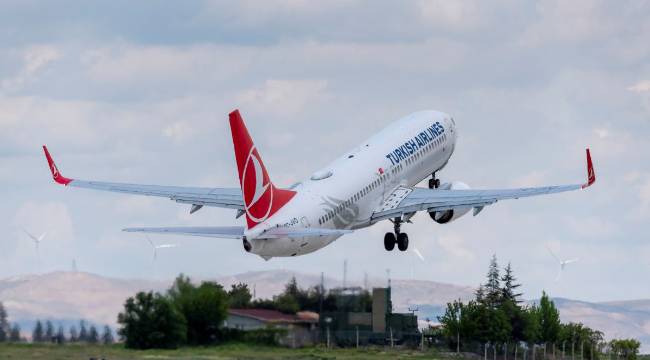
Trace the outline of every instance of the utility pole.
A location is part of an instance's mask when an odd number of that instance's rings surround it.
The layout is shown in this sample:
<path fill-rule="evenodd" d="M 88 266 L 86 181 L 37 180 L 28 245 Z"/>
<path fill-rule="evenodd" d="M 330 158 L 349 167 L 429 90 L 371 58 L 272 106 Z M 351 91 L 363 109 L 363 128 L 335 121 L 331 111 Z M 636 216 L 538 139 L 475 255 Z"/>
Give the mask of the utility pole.
<path fill-rule="evenodd" d="M 457 315 L 457 354 L 461 353 L 460 352 L 460 332 L 462 313 L 461 315 L 462 309 L 460 307 Z M 460 298 L 458 303 L 460 304 Z"/>
<path fill-rule="evenodd" d="M 321 272 L 320 287 L 319 296 L 319 316 L 322 316 L 323 308 L 324 287 L 324 272 Z"/>
<path fill-rule="evenodd" d="M 359 328 L 360 327 L 356 326 L 356 347 L 358 350 L 359 346 Z"/>

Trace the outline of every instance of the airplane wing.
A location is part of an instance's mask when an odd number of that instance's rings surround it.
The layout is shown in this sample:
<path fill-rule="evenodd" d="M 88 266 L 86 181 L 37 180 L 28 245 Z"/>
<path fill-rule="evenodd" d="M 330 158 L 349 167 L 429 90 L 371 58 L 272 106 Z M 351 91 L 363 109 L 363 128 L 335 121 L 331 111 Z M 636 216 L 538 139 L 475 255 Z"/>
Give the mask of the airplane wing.
<path fill-rule="evenodd" d="M 162 227 L 140 228 L 127 228 L 122 230 L 126 232 L 134 232 L 164 234 L 197 236 L 202 237 L 225 238 L 240 239 L 244 237 L 244 227 L 236 226 L 228 226 L 226 227 Z M 255 238 L 258 239 L 293 238 L 334 236 L 347 234 L 353 232 L 350 230 L 292 227 L 279 227 L 269 229 Z"/>
<path fill-rule="evenodd" d="M 419 211 L 443 211 L 461 208 L 474 208 L 474 215 L 478 214 L 485 206 L 493 204 L 500 200 L 515 199 L 584 189 L 592 185 L 596 179 L 589 149 L 586 149 L 588 178 L 586 183 L 580 184 L 511 189 L 481 190 L 450 190 L 398 187 L 372 215 L 371 221 L 376 222 L 381 220 L 399 217 Z"/>
<path fill-rule="evenodd" d="M 42 146 L 55 182 L 65 186 L 138 195 L 162 197 L 170 199 L 179 203 L 190 204 L 198 206 L 209 206 L 245 210 L 240 188 L 217 188 L 191 187 L 148 185 L 92 181 L 81 180 L 66 178 L 61 174 L 56 166 L 46 146 Z"/>

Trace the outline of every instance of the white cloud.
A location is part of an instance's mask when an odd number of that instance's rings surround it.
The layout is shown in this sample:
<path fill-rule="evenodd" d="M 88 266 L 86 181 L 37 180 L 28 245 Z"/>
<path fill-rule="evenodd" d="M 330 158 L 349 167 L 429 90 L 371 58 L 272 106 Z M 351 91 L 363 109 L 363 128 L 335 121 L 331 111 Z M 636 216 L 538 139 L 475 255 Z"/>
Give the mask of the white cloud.
<path fill-rule="evenodd" d="M 452 28 L 456 30 L 471 29 L 479 24 L 482 14 L 479 13 L 478 5 L 476 1 L 457 1 L 435 0 L 424 0 L 417 2 L 417 6 L 423 19 L 429 24 L 444 28 Z"/>
<path fill-rule="evenodd" d="M 62 51 L 56 47 L 51 45 L 33 45 L 35 46 L 30 46 L 23 50 L 23 65 L 21 70 L 14 76 L 10 78 L 2 80 L 0 84 L 0 89 L 4 92 L 11 92 L 19 90 L 28 83 L 34 81 L 39 72 L 49 64 L 61 58 L 63 55 Z"/>
<path fill-rule="evenodd" d="M 556 0 L 549 0 L 536 2 L 537 18 L 523 34 L 521 39 L 525 45 L 538 46 L 549 41 L 577 43 L 598 38 L 619 30 L 616 26 L 617 24 L 608 13 L 607 4 L 601 1 L 583 0 L 568 1 Z"/>
<path fill-rule="evenodd" d="M 596 128 L 592 131 L 599 137 L 597 138 L 603 139 L 607 138 L 609 135 L 609 130 L 605 128 Z"/>
<path fill-rule="evenodd" d="M 464 239 L 459 234 L 451 233 L 446 233 L 439 236 L 437 240 L 437 244 L 449 255 L 455 259 L 450 261 L 455 262 L 459 261 L 465 263 L 473 261 L 476 259 L 476 255 L 466 247 Z"/>
<path fill-rule="evenodd" d="M 328 84 L 326 80 L 298 80 L 270 79 L 265 81 L 263 85 L 250 89 L 244 91 L 239 94 L 238 98 L 244 108 L 252 109 L 261 113 L 270 112 L 280 115 L 285 115 L 290 116 L 304 110 L 306 106 L 312 106 L 318 102 L 324 101 L 327 96 L 326 92 Z"/>
<path fill-rule="evenodd" d="M 189 123 L 183 121 L 179 121 L 171 124 L 163 129 L 163 135 L 173 139 L 173 141 L 180 143 L 184 142 L 191 138 L 195 133 L 194 129 L 192 127 Z"/>
<path fill-rule="evenodd" d="M 650 90 L 650 80 L 643 80 L 631 86 L 627 87 L 627 90 L 638 93 L 649 92 Z"/>

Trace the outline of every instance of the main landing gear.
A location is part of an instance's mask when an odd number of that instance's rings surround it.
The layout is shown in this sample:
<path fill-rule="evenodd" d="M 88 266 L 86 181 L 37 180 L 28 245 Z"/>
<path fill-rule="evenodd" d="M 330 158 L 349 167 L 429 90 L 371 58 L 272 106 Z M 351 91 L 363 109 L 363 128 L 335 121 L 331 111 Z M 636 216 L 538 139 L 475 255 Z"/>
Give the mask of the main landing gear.
<path fill-rule="evenodd" d="M 407 234 L 400 231 L 401 222 L 402 222 L 401 218 L 396 218 L 393 220 L 394 226 L 394 233 L 386 233 L 384 239 L 384 246 L 387 251 L 392 251 L 397 243 L 399 251 L 406 251 L 408 248 L 409 240 Z"/>

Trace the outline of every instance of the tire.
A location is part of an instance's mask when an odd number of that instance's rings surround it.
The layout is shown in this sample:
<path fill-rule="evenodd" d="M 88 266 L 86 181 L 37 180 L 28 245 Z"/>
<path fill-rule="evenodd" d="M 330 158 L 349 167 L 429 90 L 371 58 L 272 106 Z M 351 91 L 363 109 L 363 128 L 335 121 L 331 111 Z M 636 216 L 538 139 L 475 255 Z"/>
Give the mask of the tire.
<path fill-rule="evenodd" d="M 394 234 L 392 233 L 386 233 L 384 239 L 384 244 L 386 251 L 391 251 L 394 249 L 396 242 L 396 238 Z"/>
<path fill-rule="evenodd" d="M 409 241 L 408 236 L 406 233 L 400 233 L 397 238 L 397 242 L 398 248 L 400 251 L 406 251 L 408 248 Z"/>

